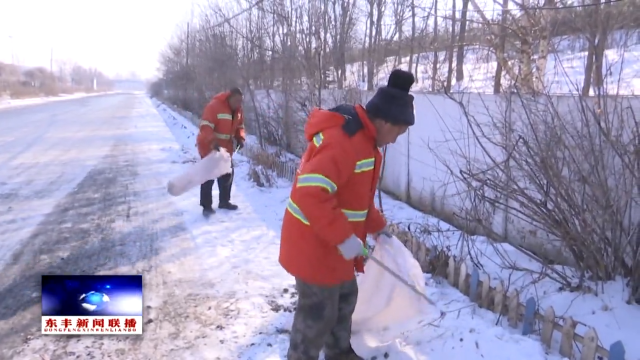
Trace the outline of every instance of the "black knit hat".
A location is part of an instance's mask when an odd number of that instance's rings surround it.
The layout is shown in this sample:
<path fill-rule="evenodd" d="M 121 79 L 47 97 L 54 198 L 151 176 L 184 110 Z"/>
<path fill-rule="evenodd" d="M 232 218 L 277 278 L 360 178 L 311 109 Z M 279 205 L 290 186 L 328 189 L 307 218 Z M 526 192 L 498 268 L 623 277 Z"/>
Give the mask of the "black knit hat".
<path fill-rule="evenodd" d="M 411 87 L 415 81 L 414 75 L 410 72 L 399 69 L 394 69 L 389 76 L 387 85 L 378 89 L 375 94 L 365 106 L 368 114 L 371 118 L 379 118 L 391 124 L 398 125 L 412 126 L 415 122 L 414 107 L 413 103 L 414 97 L 409 93 Z"/>
<path fill-rule="evenodd" d="M 243 96 L 243 94 L 241 90 L 237 87 L 234 87 L 229 90 L 230 95 L 238 95 Z"/>

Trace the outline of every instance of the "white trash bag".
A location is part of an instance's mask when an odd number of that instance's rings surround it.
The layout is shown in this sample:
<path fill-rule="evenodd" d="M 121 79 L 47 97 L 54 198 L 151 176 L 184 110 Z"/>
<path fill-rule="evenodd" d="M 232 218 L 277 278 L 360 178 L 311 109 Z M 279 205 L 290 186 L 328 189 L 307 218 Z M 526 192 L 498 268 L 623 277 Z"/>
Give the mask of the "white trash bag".
<path fill-rule="evenodd" d="M 213 151 L 207 156 L 188 168 L 181 174 L 171 179 L 167 185 L 167 191 L 173 196 L 179 196 L 191 189 L 209 180 L 214 179 L 231 172 L 231 156 L 224 148 L 219 151 Z"/>
<path fill-rule="evenodd" d="M 365 273 L 358 277 L 359 294 L 352 320 L 352 347 L 360 356 L 365 357 L 378 355 L 383 351 L 392 352 L 404 359 L 419 359 L 412 351 L 404 348 L 401 338 L 403 332 L 419 327 L 418 322 L 438 311 L 431 308 L 426 301 L 375 263 L 369 259 L 365 266 Z M 425 293 L 425 282 L 423 273 L 418 263 L 407 248 L 397 238 L 393 237 L 377 244 L 371 255 L 416 287 L 420 292 Z"/>

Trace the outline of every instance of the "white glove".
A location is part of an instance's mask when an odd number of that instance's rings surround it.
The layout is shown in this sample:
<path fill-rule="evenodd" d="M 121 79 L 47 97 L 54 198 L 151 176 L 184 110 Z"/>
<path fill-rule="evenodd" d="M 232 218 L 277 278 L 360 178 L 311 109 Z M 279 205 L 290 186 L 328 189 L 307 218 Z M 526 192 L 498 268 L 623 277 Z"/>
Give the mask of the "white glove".
<path fill-rule="evenodd" d="M 393 236 L 390 232 L 388 228 L 388 227 L 385 226 L 383 229 L 374 235 L 374 239 L 377 241 L 383 240 L 381 241 L 386 241 L 390 240 Z"/>
<path fill-rule="evenodd" d="M 337 246 L 343 257 L 347 260 L 351 260 L 359 256 L 364 256 L 364 245 L 362 241 L 357 237 L 355 235 L 351 235 L 349 238 L 339 245 Z"/>

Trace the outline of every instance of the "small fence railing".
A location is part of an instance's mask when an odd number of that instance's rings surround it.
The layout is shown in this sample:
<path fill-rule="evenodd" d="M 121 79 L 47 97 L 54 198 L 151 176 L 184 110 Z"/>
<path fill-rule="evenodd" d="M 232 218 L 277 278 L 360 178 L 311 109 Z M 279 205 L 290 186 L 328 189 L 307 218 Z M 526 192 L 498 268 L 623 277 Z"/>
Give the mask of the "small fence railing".
<path fill-rule="evenodd" d="M 553 343 L 554 331 L 560 334 L 559 354 L 570 359 L 591 360 L 601 359 L 618 360 L 625 360 L 625 350 L 621 341 L 614 342 L 607 349 L 599 345 L 599 338 L 595 328 L 590 327 L 583 335 L 576 333 L 578 322 L 570 316 L 563 316 L 561 322 L 557 322 L 555 310 L 551 306 L 542 312 L 538 311 L 538 305 L 534 297 L 528 298 L 524 304 L 520 302 L 520 295 L 517 289 L 506 290 L 502 281 L 495 286 L 490 286 L 490 278 L 488 274 L 482 274 L 474 266 L 470 271 L 467 263 L 448 254 L 443 255 L 427 247 L 425 243 L 407 231 L 400 231 L 397 227 L 393 231 L 396 235 L 412 253 L 425 272 L 433 273 L 445 262 L 447 282 L 467 296 L 480 307 L 493 312 L 499 316 L 506 316 L 508 325 L 513 328 L 517 328 L 521 326 L 523 335 L 539 334 L 542 343 L 550 349 Z M 581 345 L 579 357 L 574 357 L 574 343 Z"/>
<path fill-rule="evenodd" d="M 243 155 L 250 159 L 254 162 L 274 172 L 277 177 L 289 180 L 289 181 L 293 182 L 299 165 L 299 161 L 289 160 L 283 160 L 275 154 L 269 152 L 261 148 L 260 146 L 251 144 L 246 144 L 244 148 L 239 152 Z"/>

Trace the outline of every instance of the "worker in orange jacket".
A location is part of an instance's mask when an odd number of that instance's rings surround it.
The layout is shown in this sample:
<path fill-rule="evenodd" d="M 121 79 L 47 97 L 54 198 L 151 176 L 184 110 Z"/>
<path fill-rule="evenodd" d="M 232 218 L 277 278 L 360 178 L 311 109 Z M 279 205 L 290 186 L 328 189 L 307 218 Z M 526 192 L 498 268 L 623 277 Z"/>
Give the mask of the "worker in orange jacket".
<path fill-rule="evenodd" d="M 234 88 L 228 91 L 216 94 L 206 106 L 203 112 L 196 141 L 199 154 L 203 159 L 212 151 L 224 148 L 231 156 L 234 151 L 233 139 L 237 140 L 237 148 L 243 148 L 245 140 L 244 120 L 242 107 L 243 95 L 240 89 Z M 238 206 L 230 202 L 234 172 L 232 166 L 232 171 L 218 178 L 219 200 L 218 209 L 237 210 Z M 206 218 L 215 213 L 212 204 L 212 190 L 215 180 L 209 180 L 201 185 L 200 194 L 200 204 L 203 208 L 203 214 Z"/>
<path fill-rule="evenodd" d="M 305 129 L 305 137 L 309 143 L 290 194 L 282 225 L 279 262 L 295 278 L 298 295 L 298 301 L 290 337 L 287 360 L 316 360 L 324 347 L 325 360 L 357 360 L 362 358 L 355 353 L 350 344 L 351 332 L 351 319 L 357 301 L 358 289 L 354 271 L 364 272 L 363 252 L 367 234 L 372 234 L 378 242 L 391 236 L 386 229 L 386 221 L 374 204 L 374 197 L 380 173 L 382 158 L 378 148 L 392 143 L 414 123 L 413 95 L 408 94 L 415 79 L 411 73 L 397 69 L 391 73 L 386 87 L 380 88 L 366 106 L 341 105 L 330 110 L 314 109 L 308 118 Z"/>

